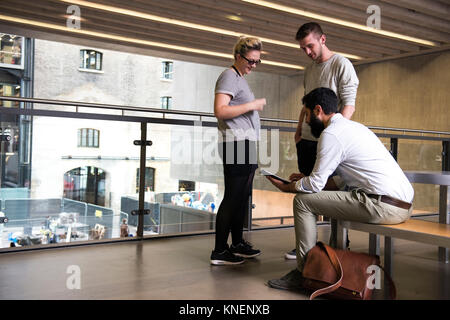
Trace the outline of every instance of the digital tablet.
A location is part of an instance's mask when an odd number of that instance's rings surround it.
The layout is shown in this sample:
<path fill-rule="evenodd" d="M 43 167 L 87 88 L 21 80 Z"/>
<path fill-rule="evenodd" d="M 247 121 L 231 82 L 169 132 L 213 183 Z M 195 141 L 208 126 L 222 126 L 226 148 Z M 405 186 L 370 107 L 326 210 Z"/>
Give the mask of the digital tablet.
<path fill-rule="evenodd" d="M 285 184 L 287 184 L 291 183 L 291 181 L 284 179 L 266 170 L 262 169 L 261 168 L 260 173 L 265 176 L 269 176 L 282 182 Z"/>

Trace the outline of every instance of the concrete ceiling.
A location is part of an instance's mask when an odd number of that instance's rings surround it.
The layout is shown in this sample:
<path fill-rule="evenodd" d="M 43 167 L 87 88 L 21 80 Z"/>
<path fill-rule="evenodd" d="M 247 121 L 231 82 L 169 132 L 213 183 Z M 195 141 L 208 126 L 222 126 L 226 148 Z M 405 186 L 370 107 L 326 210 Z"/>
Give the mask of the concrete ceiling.
<path fill-rule="evenodd" d="M 355 64 L 359 64 L 450 49 L 450 0 L 268 0 L 281 8 L 275 9 L 247 0 L 103 0 L 81 1 L 41 0 L 1 0 L 0 5 L 0 32 L 11 33 L 38 38 L 144 54 L 174 59 L 225 66 L 230 64 L 232 48 L 239 34 L 258 36 L 269 40 L 263 42 L 262 64 L 257 69 L 261 71 L 291 75 L 297 74 L 311 61 L 299 48 L 295 38 L 296 31 L 303 23 L 315 21 L 321 24 L 327 37 L 327 44 L 332 51 L 360 57 L 351 59 Z M 372 28 L 367 28 L 368 20 L 373 22 L 376 12 L 369 9 L 370 4 L 380 8 L 380 31 L 387 31 L 393 34 L 381 34 Z M 77 5 L 80 10 L 80 29 L 67 28 L 67 19 L 77 12 L 68 10 L 71 5 Z M 300 68 L 271 65 L 268 62 L 289 64 Z M 321 15 L 315 18 L 304 16 L 309 13 Z M 416 39 L 399 39 L 398 36 L 408 36 Z M 216 57 L 211 52 L 230 56 Z M 216 28 L 213 30 L 201 30 L 201 27 Z M 188 52 L 184 48 L 193 49 L 197 52 Z M 332 21 L 323 20 L 329 18 L 336 19 Z"/>

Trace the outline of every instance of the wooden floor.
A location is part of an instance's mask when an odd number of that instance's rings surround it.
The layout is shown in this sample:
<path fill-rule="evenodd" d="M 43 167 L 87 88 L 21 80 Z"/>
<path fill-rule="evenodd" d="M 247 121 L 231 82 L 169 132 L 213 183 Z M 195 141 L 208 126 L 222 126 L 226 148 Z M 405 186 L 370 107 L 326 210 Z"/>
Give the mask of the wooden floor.
<path fill-rule="evenodd" d="M 0 254 L 0 300 L 9 299 L 111 299 L 206 300 L 300 300 L 308 298 L 304 294 L 273 289 L 267 286 L 267 280 L 280 277 L 296 267 L 296 262 L 284 260 L 284 252 L 294 247 L 294 228 L 254 231 L 247 234 L 247 239 L 263 252 L 261 256 L 237 266 L 211 266 L 208 261 L 214 241 L 214 235 L 208 235 L 149 240 L 23 252 Z M 394 280 L 397 286 L 398 299 L 450 299 L 450 265 L 437 261 L 437 248 L 433 246 L 398 240 L 395 243 L 394 272 Z M 367 251 L 368 236 L 364 233 L 350 231 L 351 249 L 355 251 Z M 70 266 L 80 267 L 80 289 L 69 289 L 73 275 L 67 272 Z M 329 234 L 329 225 L 319 227 L 319 240 L 327 241 Z M 381 289 L 374 297 L 382 300 Z"/>

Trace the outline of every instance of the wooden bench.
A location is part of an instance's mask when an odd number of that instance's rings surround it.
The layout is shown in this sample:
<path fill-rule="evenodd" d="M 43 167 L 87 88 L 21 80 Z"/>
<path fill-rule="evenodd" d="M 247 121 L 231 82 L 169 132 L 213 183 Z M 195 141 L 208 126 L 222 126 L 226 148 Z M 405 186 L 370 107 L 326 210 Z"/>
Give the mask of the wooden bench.
<path fill-rule="evenodd" d="M 434 222 L 412 219 L 410 219 L 403 223 L 394 225 L 383 225 L 371 224 L 349 221 L 337 221 L 337 244 L 338 248 L 345 248 L 344 241 L 346 238 L 348 230 L 350 229 L 369 233 L 369 253 L 380 255 L 379 242 L 379 236 L 384 235 L 384 265 L 387 272 L 392 275 L 393 259 L 393 238 L 401 239 L 429 244 L 445 248 L 450 248 L 450 225 Z M 448 261 L 444 261 L 446 264 Z"/>

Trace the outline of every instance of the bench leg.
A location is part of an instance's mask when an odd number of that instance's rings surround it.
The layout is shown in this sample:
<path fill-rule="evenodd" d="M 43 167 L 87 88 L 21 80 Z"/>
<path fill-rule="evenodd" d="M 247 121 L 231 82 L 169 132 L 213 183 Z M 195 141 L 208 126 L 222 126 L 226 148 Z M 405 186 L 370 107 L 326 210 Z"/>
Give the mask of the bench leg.
<path fill-rule="evenodd" d="M 335 234 L 337 239 L 336 240 L 336 248 L 341 249 L 347 249 L 347 241 L 348 229 L 342 226 L 342 222 L 338 220 L 336 220 L 336 230 Z"/>
<path fill-rule="evenodd" d="M 379 235 L 370 233 L 369 236 L 369 254 L 372 255 L 380 255 L 380 237 Z"/>
<path fill-rule="evenodd" d="M 384 268 L 387 273 L 393 278 L 393 245 L 394 239 L 390 237 L 385 236 L 384 243 Z M 389 295 L 389 282 L 388 282 L 386 277 L 385 276 L 384 283 L 384 288 L 385 296 L 388 297 Z"/>
<path fill-rule="evenodd" d="M 449 186 L 440 186 L 439 205 L 439 223 L 446 224 L 450 224 L 450 214 L 449 216 L 450 208 L 450 191 L 448 187 Z M 449 259 L 449 249 L 443 247 L 439 247 L 438 256 L 439 257 L 439 261 L 446 263 L 448 263 Z"/>
<path fill-rule="evenodd" d="M 446 263 L 450 262 L 449 261 L 449 249 L 444 247 L 439 247 L 439 251 L 438 253 L 439 257 L 439 261 Z"/>
<path fill-rule="evenodd" d="M 338 220 L 336 219 L 331 218 L 330 221 L 330 227 L 331 231 L 330 235 L 329 246 L 336 248 L 338 247 L 338 242 L 337 244 L 338 238 Z"/>

